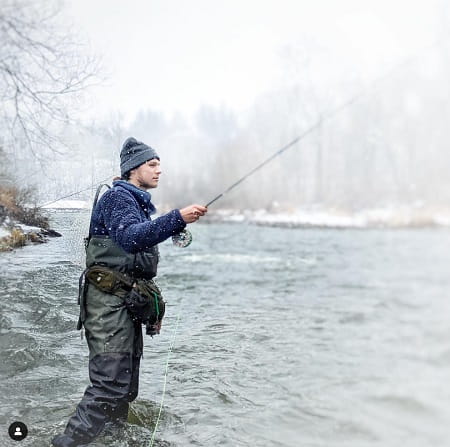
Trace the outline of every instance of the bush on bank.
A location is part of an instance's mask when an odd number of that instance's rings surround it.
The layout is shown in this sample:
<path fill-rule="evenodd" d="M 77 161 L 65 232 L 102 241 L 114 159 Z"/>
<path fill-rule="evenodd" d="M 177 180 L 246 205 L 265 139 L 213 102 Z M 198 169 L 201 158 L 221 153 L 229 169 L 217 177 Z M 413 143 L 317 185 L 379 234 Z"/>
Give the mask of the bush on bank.
<path fill-rule="evenodd" d="M 14 186 L 10 186 L 0 185 L 0 251 L 8 251 L 18 247 L 22 247 L 28 243 L 41 243 L 46 241 L 46 236 L 50 235 L 49 222 L 48 218 L 44 215 L 39 207 L 26 205 L 25 199 L 32 197 L 30 189 L 20 189 Z M 34 227 L 26 229 L 23 226 Z"/>

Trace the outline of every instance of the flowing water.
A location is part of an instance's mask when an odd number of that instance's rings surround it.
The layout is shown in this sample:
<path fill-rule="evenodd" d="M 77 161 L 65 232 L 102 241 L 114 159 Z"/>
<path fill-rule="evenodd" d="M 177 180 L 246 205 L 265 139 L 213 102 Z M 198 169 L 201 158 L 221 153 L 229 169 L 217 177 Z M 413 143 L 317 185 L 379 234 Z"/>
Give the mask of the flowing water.
<path fill-rule="evenodd" d="M 168 304 L 162 335 L 146 339 L 139 395 L 124 429 L 106 432 L 92 446 L 149 446 L 163 393 L 166 364 L 168 359 L 167 385 L 155 445 L 160 446 L 384 446 L 450 446 L 450 320 L 450 230 L 364 230 L 284 229 L 238 224 L 194 224 L 194 243 L 186 249 L 174 248 L 169 241 L 162 244 L 159 280 Z M 8 438 L 7 427 L 15 420 L 26 422 L 30 433 L 20 446 L 49 446 L 51 437 L 62 431 L 88 383 L 87 374 L 87 347 L 75 328 L 78 312 L 76 300 L 80 267 L 71 261 L 74 249 L 71 234 L 76 213 L 59 211 L 52 214 L 53 227 L 65 237 L 0 255 L 1 315 L 0 445 L 19 445 Z"/>

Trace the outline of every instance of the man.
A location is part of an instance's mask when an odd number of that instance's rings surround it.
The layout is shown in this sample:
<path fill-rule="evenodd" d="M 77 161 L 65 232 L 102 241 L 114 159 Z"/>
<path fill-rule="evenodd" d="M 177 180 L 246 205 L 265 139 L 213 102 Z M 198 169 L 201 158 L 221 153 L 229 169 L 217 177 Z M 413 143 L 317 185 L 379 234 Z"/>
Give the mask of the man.
<path fill-rule="evenodd" d="M 159 257 L 157 244 L 182 231 L 187 224 L 195 222 L 208 211 L 204 206 L 194 204 L 179 210 L 175 209 L 153 220 L 149 217 L 156 211 L 146 190 L 157 187 L 161 171 L 159 157 L 154 149 L 131 137 L 124 142 L 120 156 L 121 180 L 113 181 L 113 187 L 105 192 L 93 209 L 88 240 L 84 289 L 80 286 L 80 317 L 79 328 L 84 325 L 89 351 L 89 374 L 91 382 L 64 432 L 53 439 L 52 444 L 57 447 L 71 447 L 87 444 L 95 438 L 109 421 L 117 422 L 126 421 L 130 402 L 137 398 L 138 390 L 139 368 L 143 345 L 142 324 L 146 323 L 148 334 L 159 333 L 164 305 L 157 288 L 152 280 L 156 275 Z M 136 310 L 144 302 L 143 314 L 135 315 Z"/>

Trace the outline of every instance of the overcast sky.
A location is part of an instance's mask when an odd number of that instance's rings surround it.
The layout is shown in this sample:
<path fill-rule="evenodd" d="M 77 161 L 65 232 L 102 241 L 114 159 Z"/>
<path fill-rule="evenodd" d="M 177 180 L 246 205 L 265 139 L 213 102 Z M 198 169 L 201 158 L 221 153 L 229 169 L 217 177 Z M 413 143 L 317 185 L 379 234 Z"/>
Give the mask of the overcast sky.
<path fill-rule="evenodd" d="M 74 26 L 89 41 L 93 51 L 102 56 L 109 78 L 102 87 L 92 91 L 90 113 L 98 117 L 107 115 L 113 111 L 120 111 L 129 122 L 141 108 L 159 109 L 170 115 L 178 111 L 188 115 L 197 110 L 201 104 L 226 105 L 239 113 L 250 107 L 257 96 L 266 91 L 279 79 L 283 64 L 280 53 L 283 46 L 297 44 L 306 38 L 331 50 L 343 63 L 369 79 L 380 74 L 392 64 L 435 40 L 437 0 L 199 0 L 67 0 L 67 13 Z"/>

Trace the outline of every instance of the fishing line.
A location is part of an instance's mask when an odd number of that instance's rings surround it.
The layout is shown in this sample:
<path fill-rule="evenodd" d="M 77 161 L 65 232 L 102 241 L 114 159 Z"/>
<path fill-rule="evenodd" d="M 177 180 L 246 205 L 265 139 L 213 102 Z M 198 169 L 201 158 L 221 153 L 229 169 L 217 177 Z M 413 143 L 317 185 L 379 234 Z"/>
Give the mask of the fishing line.
<path fill-rule="evenodd" d="M 79 194 L 86 191 L 90 190 L 104 182 L 105 182 L 109 179 L 115 175 L 111 173 L 111 175 L 104 179 L 96 183 L 92 183 L 89 187 L 83 189 L 58 198 L 52 201 L 46 203 L 42 205 L 40 205 L 40 208 L 42 208 L 59 201 Z"/>
<path fill-rule="evenodd" d="M 166 360 L 164 379 L 162 395 L 158 414 L 154 429 L 152 435 L 150 442 L 150 447 L 152 447 L 154 442 L 156 433 L 161 416 L 166 392 L 167 379 L 168 375 L 169 362 L 170 358 L 176 339 L 177 332 L 180 319 L 181 315 L 181 305 L 180 305 L 172 338 L 171 343 L 168 350 Z"/>
<path fill-rule="evenodd" d="M 372 90 L 377 83 L 390 76 L 395 71 L 401 67 L 410 63 L 418 56 L 416 54 L 405 58 L 404 60 L 394 66 L 385 73 L 376 78 L 365 87 L 340 105 L 321 115 L 319 119 L 302 133 L 289 142 L 274 153 L 231 185 L 221 193 L 208 202 L 205 206 L 208 207 L 220 199 L 243 182 L 249 177 L 293 146 L 302 140 L 318 128 L 325 122 L 327 122 L 344 110 L 352 105 L 368 92 L 368 90 Z M 166 364 L 166 369 L 164 383 L 163 394 L 158 417 L 152 437 L 150 447 L 152 447 L 161 413 L 166 390 L 169 359 L 174 345 L 177 327 L 180 316 L 179 312 L 173 340 L 169 348 Z M 192 242 L 192 236 L 189 231 L 184 230 L 180 234 L 172 237 L 174 244 L 184 248 Z M 432 47 L 438 45 L 440 41 L 430 45 Z"/>
<path fill-rule="evenodd" d="M 374 85 L 390 75 L 400 67 L 409 63 L 417 58 L 417 54 L 408 57 L 371 82 L 363 89 L 337 107 L 325 113 L 312 125 L 299 135 L 271 155 L 207 203 L 205 207 L 208 207 L 223 197 L 271 161 L 302 140 L 318 128 L 325 122 L 330 120 L 357 101 L 360 97 L 364 96 L 369 89 L 373 89 Z M 172 339 L 167 353 L 162 394 L 159 410 L 157 418 L 150 442 L 150 447 L 153 447 L 157 430 L 161 417 L 167 386 L 167 381 L 170 357 L 173 351 L 181 315 L 181 306 L 180 306 L 177 317 Z M 174 244 L 183 247 L 188 246 L 192 240 L 192 235 L 187 230 L 183 230 L 180 234 L 173 237 Z M 42 205 L 42 207 L 47 206 L 63 199 L 68 198 L 90 189 L 108 180 L 112 175 L 99 182 L 79 191 L 74 192 Z M 437 46 L 441 41 L 438 41 L 428 47 Z"/>

